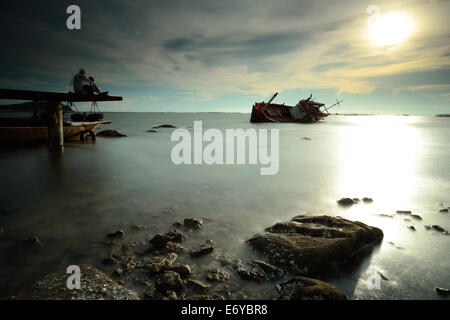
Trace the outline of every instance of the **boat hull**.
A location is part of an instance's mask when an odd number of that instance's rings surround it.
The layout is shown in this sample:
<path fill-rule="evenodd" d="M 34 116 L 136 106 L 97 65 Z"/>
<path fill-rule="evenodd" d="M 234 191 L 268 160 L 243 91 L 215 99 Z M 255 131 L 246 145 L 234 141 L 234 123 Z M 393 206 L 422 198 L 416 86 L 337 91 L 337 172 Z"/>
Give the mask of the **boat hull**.
<path fill-rule="evenodd" d="M 22 143 L 44 141 L 48 139 L 48 126 L 30 126 L 26 127 L 14 126 L 9 127 L 0 127 L 0 144 L 18 143 Z M 94 131 L 101 123 L 97 122 L 95 123 L 87 123 L 83 125 L 77 126 L 64 126 L 63 128 L 64 140 L 70 140 L 79 139 L 80 132 L 87 130 Z"/>
<path fill-rule="evenodd" d="M 319 111 L 315 112 L 306 112 L 304 116 L 300 119 L 296 119 L 292 114 L 291 109 L 295 107 L 282 104 L 273 104 L 255 103 L 254 107 L 253 105 L 250 122 L 286 122 L 307 123 L 316 122 L 321 120 L 328 116 L 328 114 Z"/>

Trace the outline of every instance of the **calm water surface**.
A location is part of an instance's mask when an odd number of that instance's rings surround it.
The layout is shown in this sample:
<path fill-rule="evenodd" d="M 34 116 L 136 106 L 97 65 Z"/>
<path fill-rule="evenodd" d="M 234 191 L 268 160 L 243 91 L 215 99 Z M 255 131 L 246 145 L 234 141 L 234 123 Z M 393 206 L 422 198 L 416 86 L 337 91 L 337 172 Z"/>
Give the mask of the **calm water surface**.
<path fill-rule="evenodd" d="M 0 148 L 0 227 L 5 230 L 0 236 L 0 297 L 7 297 L 40 277 L 68 264 L 89 263 L 110 272 L 101 262 L 107 253 L 101 242 L 106 234 L 119 228 L 125 229 L 127 240 L 151 238 L 155 233 L 169 231 L 173 223 L 190 216 L 208 218 L 202 231 L 187 242 L 187 246 L 203 239 L 214 239 L 220 252 L 243 258 L 258 257 L 245 245 L 245 240 L 276 222 L 287 220 L 299 214 L 322 215 L 338 215 L 382 228 L 385 240 L 373 252 L 341 278 L 326 278 L 353 299 L 440 299 L 433 287 L 450 287 L 450 237 L 425 230 L 424 226 L 437 224 L 450 231 L 450 215 L 438 211 L 450 206 L 450 118 L 379 116 L 331 116 L 320 124 L 250 124 L 248 114 L 109 113 L 106 117 L 114 122 L 101 129 L 115 128 L 129 136 L 121 139 L 98 138 L 96 143 L 66 143 L 64 156 L 50 156 L 45 146 Z M 158 133 L 146 133 L 152 126 L 166 123 L 190 128 L 195 120 L 202 120 L 204 128 L 276 128 L 280 129 L 280 172 L 273 176 L 259 176 L 259 165 L 189 165 L 175 166 L 170 159 L 172 129 L 158 129 Z M 37 252 L 23 252 L 16 242 L 36 234 L 45 245 Z M 338 207 L 335 202 L 342 197 L 373 197 L 373 204 L 359 204 L 347 209 Z M 376 214 L 393 214 L 397 210 L 409 210 L 423 217 L 423 221 L 404 222 L 404 216 L 381 217 Z M 389 280 L 382 280 L 380 289 L 368 289 L 367 281 L 376 269 Z M 260 285 L 241 282 L 250 289 L 263 288 L 275 296 L 274 283 Z M 135 223 L 149 225 L 143 233 L 134 233 L 128 228 Z M 199 268 L 215 265 L 212 257 L 198 260 Z M 416 232 L 407 229 L 414 224 Z"/>

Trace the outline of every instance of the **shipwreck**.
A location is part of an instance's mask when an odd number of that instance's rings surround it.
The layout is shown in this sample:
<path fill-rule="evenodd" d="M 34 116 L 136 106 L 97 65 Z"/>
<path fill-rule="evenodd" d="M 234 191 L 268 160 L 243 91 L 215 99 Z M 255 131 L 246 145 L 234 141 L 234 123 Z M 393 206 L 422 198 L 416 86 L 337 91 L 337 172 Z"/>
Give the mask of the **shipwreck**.
<path fill-rule="evenodd" d="M 306 99 L 301 100 L 294 106 L 290 106 L 283 104 L 275 104 L 271 102 L 279 95 L 277 91 L 268 102 L 257 102 L 253 105 L 250 122 L 293 122 L 308 123 L 320 121 L 329 115 L 328 109 L 340 104 L 343 100 L 340 101 L 336 100 L 336 103 L 329 107 L 325 107 L 325 104 L 317 102 L 312 99 L 312 95 Z"/>

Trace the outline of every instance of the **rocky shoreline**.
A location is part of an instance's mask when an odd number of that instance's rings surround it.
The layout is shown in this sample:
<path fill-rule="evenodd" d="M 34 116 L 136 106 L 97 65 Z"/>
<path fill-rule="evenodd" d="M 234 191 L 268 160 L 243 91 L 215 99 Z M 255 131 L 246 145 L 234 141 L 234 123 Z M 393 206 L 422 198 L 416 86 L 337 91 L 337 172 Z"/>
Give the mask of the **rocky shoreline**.
<path fill-rule="evenodd" d="M 106 235 L 103 244 L 109 251 L 109 255 L 103 258 L 101 271 L 90 265 L 81 265 L 81 289 L 67 289 L 66 281 L 69 276 L 63 269 L 53 273 L 34 283 L 28 289 L 10 298 L 18 299 L 112 299 L 187 300 L 270 299 L 318 300 L 346 299 L 345 294 L 332 285 L 314 278 L 346 263 L 348 259 L 370 249 L 382 240 L 383 234 L 380 229 L 338 217 L 324 216 L 296 216 L 291 221 L 274 224 L 263 234 L 256 235 L 247 241 L 250 248 L 260 255 L 261 259 L 243 260 L 232 256 L 221 248 L 217 248 L 213 238 L 200 243 L 196 239 L 204 224 L 202 219 L 188 218 L 174 224 L 175 229 L 163 234 L 156 234 L 149 240 L 126 242 L 127 234 L 122 230 L 117 230 Z M 258 283 L 268 283 L 276 289 L 277 295 L 267 293 L 262 290 L 253 293 L 243 292 L 239 281 Z M 204 269 L 199 268 L 196 262 L 203 259 L 213 260 L 216 267 Z M 136 232 L 145 231 L 145 226 L 135 225 L 130 229 Z M 196 243 L 188 248 L 185 243 L 188 238 Z M 39 239 L 30 238 L 33 244 L 39 243 Z M 138 284 L 139 290 L 135 289 Z"/>

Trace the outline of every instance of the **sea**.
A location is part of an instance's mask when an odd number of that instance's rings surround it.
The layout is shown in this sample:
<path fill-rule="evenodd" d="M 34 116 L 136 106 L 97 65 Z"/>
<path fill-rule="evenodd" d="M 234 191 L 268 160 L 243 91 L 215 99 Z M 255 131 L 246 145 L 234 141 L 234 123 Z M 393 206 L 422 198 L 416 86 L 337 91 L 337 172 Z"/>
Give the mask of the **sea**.
<path fill-rule="evenodd" d="M 330 215 L 358 221 L 383 229 L 384 240 L 343 274 L 322 277 L 342 290 L 350 299 L 446 299 L 435 292 L 436 287 L 450 288 L 450 236 L 424 227 L 435 224 L 450 231 L 450 213 L 440 212 L 450 206 L 450 118 L 405 116 L 354 116 L 332 115 L 320 122 L 308 124 L 288 123 L 250 123 L 248 113 L 131 113 L 105 113 L 105 118 L 113 122 L 96 130 L 115 129 L 127 136 L 120 138 L 97 137 L 96 141 L 66 142 L 63 155 L 50 154 L 45 144 L 0 146 L 0 298 L 4 299 L 16 294 L 40 278 L 68 265 L 88 263 L 111 275 L 115 267 L 102 264 L 110 249 L 104 245 L 105 235 L 119 229 L 125 232 L 124 241 L 147 241 L 157 234 L 173 230 L 175 222 L 191 217 L 202 218 L 205 224 L 199 232 L 188 233 L 187 248 L 208 239 L 215 241 L 216 248 L 213 254 L 195 259 L 186 256 L 181 260 L 193 266 L 195 273 L 217 266 L 219 257 L 245 260 L 263 258 L 247 246 L 246 240 L 278 222 L 287 221 L 298 215 Z M 261 164 L 174 164 L 170 155 L 177 142 L 171 141 L 173 128 L 158 128 L 156 132 L 146 132 L 156 125 L 169 124 L 193 132 L 194 121 L 202 121 L 203 129 L 213 128 L 225 133 L 225 129 L 279 129 L 279 171 L 273 175 L 260 175 Z M 232 276 L 244 299 L 272 299 L 277 297 L 276 281 L 257 283 Z M 349 207 L 340 207 L 336 201 L 343 197 L 358 198 L 369 197 L 374 200 L 370 203 L 361 202 Z M 24 249 L 22 240 L 37 235 L 43 246 L 37 250 Z M 406 220 L 408 216 L 396 214 L 396 210 L 407 210 L 421 216 L 422 220 Z M 141 284 L 130 282 L 126 286 L 139 292 Z M 137 224 L 147 226 L 138 232 L 131 227 Z"/>

